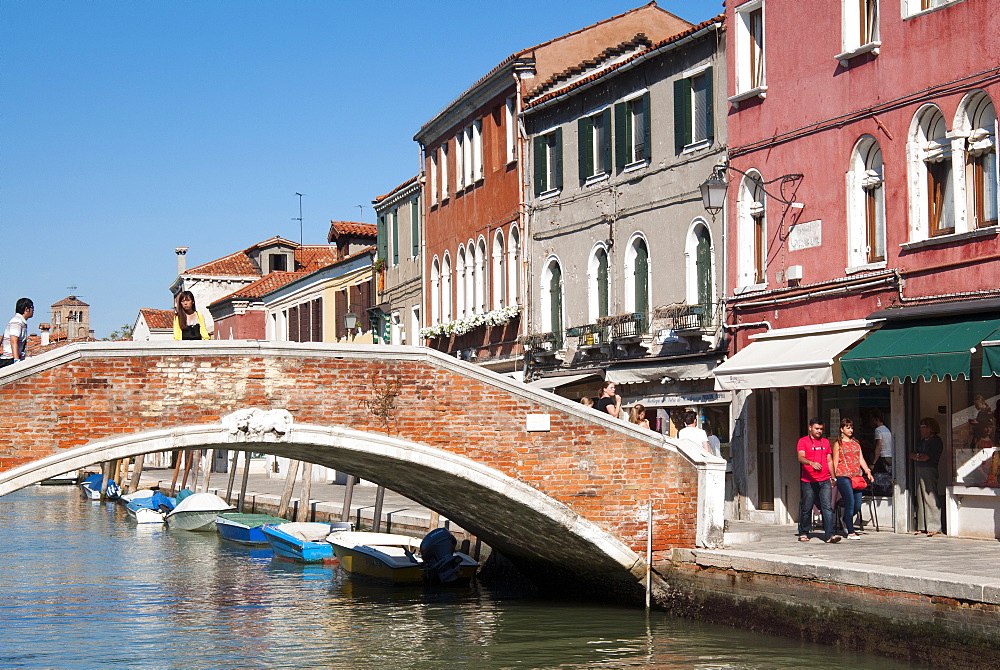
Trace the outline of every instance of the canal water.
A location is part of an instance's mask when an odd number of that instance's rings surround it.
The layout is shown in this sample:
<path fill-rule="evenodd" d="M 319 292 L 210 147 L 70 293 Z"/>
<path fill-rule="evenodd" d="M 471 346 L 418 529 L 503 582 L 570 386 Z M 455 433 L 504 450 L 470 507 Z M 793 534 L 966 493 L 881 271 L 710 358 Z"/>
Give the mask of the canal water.
<path fill-rule="evenodd" d="M 547 601 L 489 591 L 475 585 L 463 589 L 433 592 L 418 588 L 393 588 L 352 581 L 336 568 L 303 566 L 273 558 L 268 549 L 249 549 L 223 541 L 214 533 L 192 533 L 130 522 L 122 506 L 84 501 L 76 487 L 33 487 L 0 498 L 0 669 L 85 667 L 214 669 L 227 668 L 579 668 L 877 668 L 881 670 L 908 667 L 880 658 L 674 618 L 660 613 L 613 606 Z"/>

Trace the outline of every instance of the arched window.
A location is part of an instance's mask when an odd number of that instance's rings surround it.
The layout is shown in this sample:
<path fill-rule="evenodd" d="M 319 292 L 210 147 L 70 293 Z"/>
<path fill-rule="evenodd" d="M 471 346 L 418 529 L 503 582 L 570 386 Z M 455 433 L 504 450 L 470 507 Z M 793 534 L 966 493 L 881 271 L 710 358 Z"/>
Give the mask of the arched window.
<path fill-rule="evenodd" d="M 693 305 L 704 305 L 708 314 L 714 302 L 714 251 L 712 243 L 710 230 L 704 220 L 698 219 L 690 227 L 685 246 L 686 272 L 686 288 L 685 295 L 687 303 Z"/>
<path fill-rule="evenodd" d="M 767 231 L 765 196 L 760 173 L 752 169 L 742 180 L 737 201 L 738 231 L 738 262 L 740 287 L 766 283 Z"/>
<path fill-rule="evenodd" d="M 635 236 L 630 242 L 626 253 L 625 262 L 626 290 L 626 305 L 630 311 L 647 315 L 649 310 L 649 254 L 645 239 L 640 236 Z"/>
<path fill-rule="evenodd" d="M 594 249 L 591 256 L 588 269 L 589 301 L 589 323 L 594 323 L 601 317 L 609 316 L 610 302 L 610 284 L 609 261 L 607 250 L 603 244 L 599 244 Z"/>
<path fill-rule="evenodd" d="M 492 263 L 492 309 L 498 309 L 507 306 L 507 262 L 503 231 L 498 229 L 495 234 L 493 242 Z"/>
<path fill-rule="evenodd" d="M 463 318 L 468 314 L 467 307 L 468 298 L 466 292 L 466 284 L 465 277 L 468 272 L 470 264 L 464 246 L 460 246 L 457 253 L 456 276 L 456 308 L 455 312 L 456 318 Z"/>
<path fill-rule="evenodd" d="M 521 304 L 521 277 L 520 273 L 521 259 L 521 243 L 519 230 L 516 225 L 512 225 L 510 229 L 510 242 L 508 252 L 508 271 L 509 275 L 508 284 L 508 292 L 511 304 Z"/>
<path fill-rule="evenodd" d="M 563 307 L 563 292 L 562 271 L 559 261 L 553 258 L 546 263 L 541 279 L 541 292 L 540 299 L 542 332 L 562 333 L 563 327 L 562 311 Z"/>
<path fill-rule="evenodd" d="M 487 300 L 486 295 L 487 282 L 486 277 L 486 243 L 484 238 L 480 237 L 476 245 L 475 250 L 474 280 L 475 298 L 473 306 L 475 313 L 482 313 L 486 311 Z"/>
<path fill-rule="evenodd" d="M 955 233 L 955 208 L 952 145 L 947 133 L 945 120 L 940 110 L 935 105 L 927 105 L 917 113 L 910 137 L 909 153 L 913 190 L 910 199 L 912 229 L 911 236 L 915 240 Z"/>
<path fill-rule="evenodd" d="M 997 117 L 994 105 L 986 92 L 978 91 L 967 98 L 961 107 L 959 123 L 963 131 L 968 133 L 965 143 L 966 159 L 966 204 L 970 229 L 998 225 L 998 174 L 997 135 Z"/>
<path fill-rule="evenodd" d="M 882 154 L 879 144 L 874 137 L 867 135 L 860 139 L 853 150 L 847 178 L 848 210 L 848 265 L 853 267 L 886 261 L 886 239 L 884 169 Z"/>
<path fill-rule="evenodd" d="M 442 322 L 447 322 L 452 320 L 452 290 L 451 285 L 452 273 L 450 257 L 446 251 L 444 258 L 442 270 L 441 293 L 441 298 Z"/>
<path fill-rule="evenodd" d="M 432 262 L 431 277 L 430 307 L 431 311 L 431 325 L 437 324 L 441 323 L 441 266 L 438 258 L 435 256 Z"/>
<path fill-rule="evenodd" d="M 463 276 L 464 280 L 464 316 L 472 316 L 474 312 L 476 303 L 476 289 L 475 285 L 476 281 L 476 260 L 475 255 L 476 251 L 474 242 L 470 239 L 467 244 L 465 272 Z"/>

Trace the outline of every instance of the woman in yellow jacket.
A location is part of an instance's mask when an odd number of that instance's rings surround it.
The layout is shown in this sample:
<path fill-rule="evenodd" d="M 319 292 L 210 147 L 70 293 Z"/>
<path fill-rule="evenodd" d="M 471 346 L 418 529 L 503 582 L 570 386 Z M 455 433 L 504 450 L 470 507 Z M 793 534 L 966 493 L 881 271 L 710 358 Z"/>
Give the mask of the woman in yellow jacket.
<path fill-rule="evenodd" d="M 178 294 L 175 304 L 175 314 L 173 322 L 174 340 L 209 340 L 210 336 L 201 313 L 197 310 L 193 294 L 189 291 L 183 291 Z"/>

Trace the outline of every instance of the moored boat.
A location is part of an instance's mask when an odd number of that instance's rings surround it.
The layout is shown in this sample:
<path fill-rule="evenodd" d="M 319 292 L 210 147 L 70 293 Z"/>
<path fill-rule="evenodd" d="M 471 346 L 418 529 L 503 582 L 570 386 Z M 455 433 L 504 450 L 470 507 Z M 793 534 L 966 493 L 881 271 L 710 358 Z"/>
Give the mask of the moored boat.
<path fill-rule="evenodd" d="M 236 512 L 225 512 L 216 517 L 215 522 L 219 533 L 225 539 L 242 544 L 253 545 L 263 545 L 268 543 L 268 539 L 260 529 L 264 524 L 277 525 L 288 524 L 288 520 L 265 514 L 248 514 Z"/>
<path fill-rule="evenodd" d="M 352 529 L 352 523 L 326 523 L 294 522 L 277 525 L 264 525 L 261 529 L 276 556 L 302 563 L 315 563 L 334 559 L 333 547 L 326 539 L 333 533 Z"/>
<path fill-rule="evenodd" d="M 103 481 L 103 475 L 99 473 L 88 476 L 80 485 L 81 489 L 85 497 L 90 500 L 100 500 L 101 496 L 101 489 Z M 118 497 L 120 490 L 117 483 L 109 479 L 105 493 L 106 499 L 112 500 Z"/>
<path fill-rule="evenodd" d="M 457 543 L 451 533 L 442 528 L 430 532 L 423 540 L 403 535 L 367 532 L 344 532 L 334 533 L 327 537 L 342 568 L 349 573 L 396 584 L 413 584 L 430 583 L 453 584 L 468 582 L 476 573 L 479 565 L 472 557 L 454 550 Z"/>
<path fill-rule="evenodd" d="M 218 496 L 208 493 L 194 493 L 179 501 L 174 509 L 166 515 L 165 519 L 169 527 L 191 531 L 210 531 L 215 529 L 215 520 L 219 513 L 234 510 L 234 507 Z"/>
<path fill-rule="evenodd" d="M 141 491 L 121 497 L 122 501 L 127 499 L 126 506 L 129 515 L 136 523 L 143 524 L 151 523 L 158 524 L 164 523 L 165 517 L 175 506 L 175 499 L 166 496 L 158 491 L 145 491 L 145 495 L 138 497 Z"/>

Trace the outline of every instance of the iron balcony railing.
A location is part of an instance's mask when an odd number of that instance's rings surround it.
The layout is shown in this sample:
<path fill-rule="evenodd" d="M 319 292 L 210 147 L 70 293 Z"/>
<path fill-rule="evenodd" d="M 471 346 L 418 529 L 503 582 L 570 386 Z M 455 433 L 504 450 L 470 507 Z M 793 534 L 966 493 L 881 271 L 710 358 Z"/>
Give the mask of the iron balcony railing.
<path fill-rule="evenodd" d="M 721 307 L 721 303 L 717 305 L 709 303 L 706 304 L 682 304 L 665 306 L 657 309 L 654 318 L 666 322 L 658 324 L 674 331 L 687 331 L 710 330 L 719 322 L 719 316 L 716 308 Z"/>

